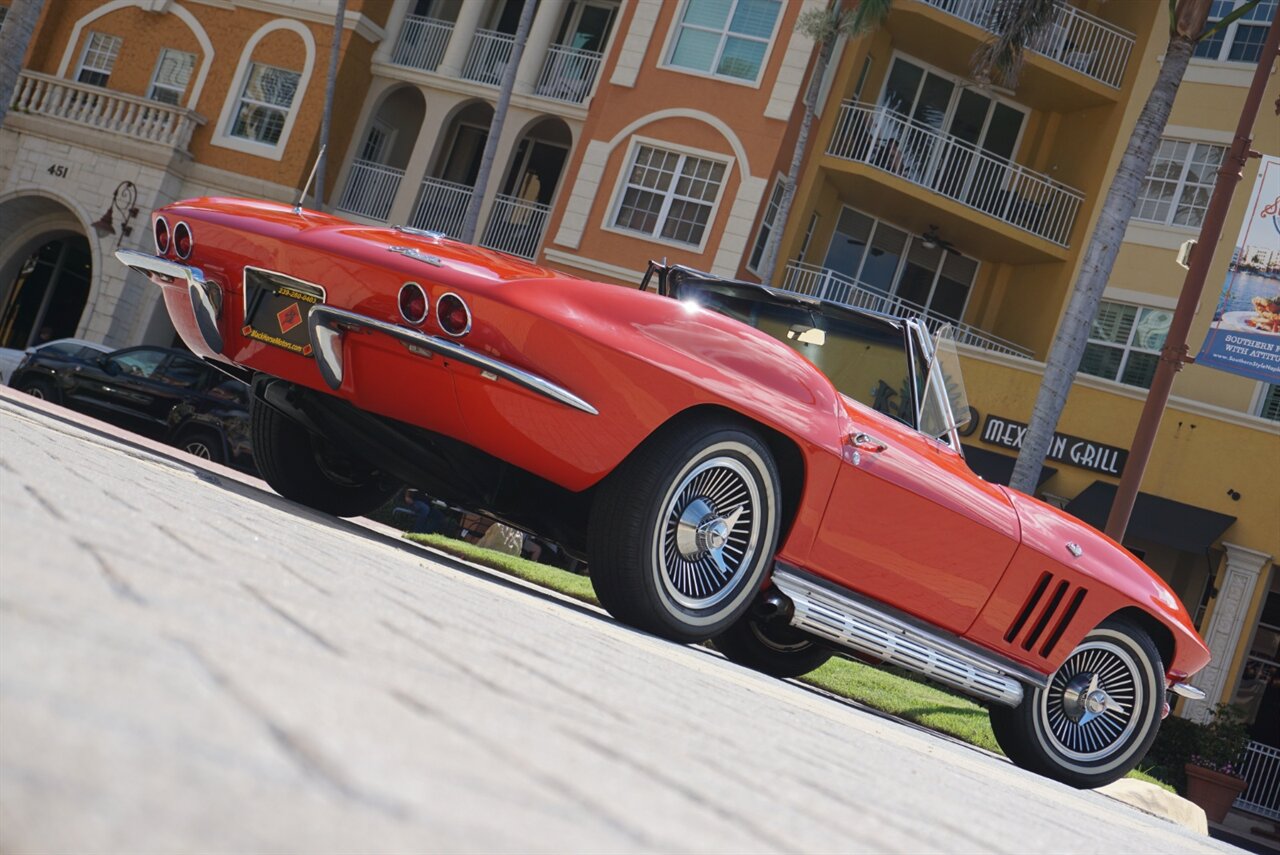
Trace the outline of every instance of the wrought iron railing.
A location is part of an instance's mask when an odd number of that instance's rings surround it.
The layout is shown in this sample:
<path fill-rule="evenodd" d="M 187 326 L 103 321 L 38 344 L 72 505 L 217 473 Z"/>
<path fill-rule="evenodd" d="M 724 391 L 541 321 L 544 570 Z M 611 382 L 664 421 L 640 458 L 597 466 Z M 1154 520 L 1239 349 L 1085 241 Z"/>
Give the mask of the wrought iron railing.
<path fill-rule="evenodd" d="M 378 220 L 386 221 L 405 171 L 370 161 L 356 160 L 352 164 L 343 194 L 337 206 L 338 210 Z"/>
<path fill-rule="evenodd" d="M 417 202 L 409 224 L 416 228 L 436 231 L 455 237 L 460 236 L 467 206 L 473 193 L 473 188 L 464 184 L 428 177 L 423 180 Z"/>
<path fill-rule="evenodd" d="M 478 29 L 475 33 L 462 70 L 462 78 L 472 81 L 496 86 L 500 84 L 504 69 L 511 56 L 514 43 L 514 35 L 490 30 Z"/>
<path fill-rule="evenodd" d="M 1111 87 L 1120 88 L 1135 41 L 1135 35 L 1066 3 L 1060 3 L 1052 22 L 1035 36 L 1027 45 L 1030 49 Z M 920 0 L 990 32 L 996 32 L 1000 27 L 1000 16 L 1014 5 L 1000 0 Z"/>
<path fill-rule="evenodd" d="M 591 94 L 602 59 L 602 53 L 577 49 L 562 45 L 553 45 L 548 50 L 534 92 L 538 96 L 575 104 L 582 104 Z"/>
<path fill-rule="evenodd" d="M 205 123 L 205 118 L 187 109 L 31 71 L 21 71 L 10 106 L 11 113 L 41 115 L 141 141 L 187 150 L 194 128 Z"/>
<path fill-rule="evenodd" d="M 424 16 L 410 15 L 405 18 L 392 57 L 392 63 L 430 72 L 436 70 L 446 50 L 453 28 L 453 23 Z"/>
<path fill-rule="evenodd" d="M 815 265 L 795 261 L 788 263 L 780 289 L 817 297 L 857 308 L 898 316 L 921 317 L 930 330 L 934 331 L 947 324 L 952 324 L 957 342 L 995 352 L 1029 359 L 1034 355 L 1027 348 L 953 319 L 929 310 L 910 301 L 883 293 L 843 273 Z"/>
<path fill-rule="evenodd" d="M 549 216 L 551 206 L 501 194 L 496 196 L 480 245 L 529 259 L 533 259 L 538 251 Z"/>
<path fill-rule="evenodd" d="M 1276 820 L 1280 820 L 1280 749 L 1259 743 L 1250 741 L 1247 746 L 1241 775 L 1249 782 L 1247 788 L 1235 801 L 1236 807 Z"/>
<path fill-rule="evenodd" d="M 845 101 L 827 152 L 838 158 L 864 163 L 934 191 L 1008 224 L 1066 247 L 1084 194 L 1041 174 L 977 148 L 971 143 L 889 109 L 861 103 Z"/>

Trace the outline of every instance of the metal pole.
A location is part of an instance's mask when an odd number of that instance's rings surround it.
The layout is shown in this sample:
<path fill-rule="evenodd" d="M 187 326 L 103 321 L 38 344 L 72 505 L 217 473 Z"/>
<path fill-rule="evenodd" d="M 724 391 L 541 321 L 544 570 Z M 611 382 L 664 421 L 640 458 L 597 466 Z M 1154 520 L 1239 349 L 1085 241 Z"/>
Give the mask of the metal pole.
<path fill-rule="evenodd" d="M 1278 6 L 1239 120 L 1233 143 L 1217 175 L 1217 179 L 1177 305 L 1134 436 L 1130 451 L 1105 528 L 1106 534 L 1119 543 L 1123 539 L 1169 396 L 1175 373 L 1187 362 L 1193 361 L 1187 354 L 1187 333 L 1201 297 L 1214 250 L 1221 234 L 1232 197 L 1248 158 L 1258 154 L 1251 151 L 1252 130 L 1272 67 L 1280 51 L 1280 10 Z"/>

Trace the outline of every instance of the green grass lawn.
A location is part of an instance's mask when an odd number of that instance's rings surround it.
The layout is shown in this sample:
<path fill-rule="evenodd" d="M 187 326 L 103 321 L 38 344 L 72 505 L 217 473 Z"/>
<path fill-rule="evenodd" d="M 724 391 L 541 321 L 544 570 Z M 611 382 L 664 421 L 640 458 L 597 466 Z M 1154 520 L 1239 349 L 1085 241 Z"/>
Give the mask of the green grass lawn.
<path fill-rule="evenodd" d="M 986 710 L 974 701 L 888 668 L 877 668 L 841 658 L 835 658 L 800 680 L 813 686 L 996 753 L 1001 753 L 990 727 Z M 511 556 L 440 535 L 405 534 L 406 538 L 591 604 L 598 605 L 589 578 L 554 567 Z M 1172 792 L 1174 787 L 1136 769 L 1128 776 L 1158 785 Z"/>

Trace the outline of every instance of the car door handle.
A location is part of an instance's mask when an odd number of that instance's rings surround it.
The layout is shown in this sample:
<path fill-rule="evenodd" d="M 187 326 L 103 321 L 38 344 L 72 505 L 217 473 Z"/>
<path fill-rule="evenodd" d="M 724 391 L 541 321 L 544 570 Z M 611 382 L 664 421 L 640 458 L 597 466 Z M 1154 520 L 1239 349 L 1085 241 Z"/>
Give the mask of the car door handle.
<path fill-rule="evenodd" d="M 888 447 L 886 443 L 866 433 L 860 432 L 851 435 L 850 442 L 854 447 L 860 451 L 872 453 L 879 453 L 885 451 Z"/>

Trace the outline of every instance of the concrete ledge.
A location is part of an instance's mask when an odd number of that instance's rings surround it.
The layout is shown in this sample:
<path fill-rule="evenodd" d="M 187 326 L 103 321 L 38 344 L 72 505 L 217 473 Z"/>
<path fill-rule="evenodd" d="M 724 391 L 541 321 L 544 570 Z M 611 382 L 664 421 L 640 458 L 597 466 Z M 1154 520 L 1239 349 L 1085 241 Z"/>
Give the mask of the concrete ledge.
<path fill-rule="evenodd" d="M 1153 815 L 1166 819 L 1199 834 L 1208 835 L 1207 817 L 1201 807 L 1154 784 L 1130 778 L 1123 778 L 1096 791 Z"/>

